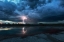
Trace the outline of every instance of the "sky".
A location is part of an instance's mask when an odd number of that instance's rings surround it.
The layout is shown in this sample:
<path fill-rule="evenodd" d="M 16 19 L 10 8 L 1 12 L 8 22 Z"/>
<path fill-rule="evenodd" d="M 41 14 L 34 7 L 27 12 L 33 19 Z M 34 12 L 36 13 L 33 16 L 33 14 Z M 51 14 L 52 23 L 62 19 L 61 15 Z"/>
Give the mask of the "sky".
<path fill-rule="evenodd" d="M 4 1 L 6 0 L 0 0 L 0 20 L 4 20 L 15 21 L 22 21 L 21 16 L 25 15 L 27 18 L 27 20 L 25 21 L 36 22 L 34 21 L 41 22 L 45 22 L 58 21 L 63 21 L 64 19 L 64 0 L 10 0 Z"/>

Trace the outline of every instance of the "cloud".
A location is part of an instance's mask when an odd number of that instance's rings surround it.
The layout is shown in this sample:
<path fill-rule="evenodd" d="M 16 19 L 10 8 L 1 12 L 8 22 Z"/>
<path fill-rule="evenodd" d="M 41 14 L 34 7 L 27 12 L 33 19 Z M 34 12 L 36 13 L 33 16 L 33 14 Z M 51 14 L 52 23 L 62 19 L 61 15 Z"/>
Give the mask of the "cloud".
<path fill-rule="evenodd" d="M 29 7 L 33 9 L 37 7 L 37 5 L 39 2 L 39 0 L 35 1 L 37 0 L 28 0 L 28 5 L 31 6 Z"/>
<path fill-rule="evenodd" d="M 14 3 L 8 2 L 4 2 L 0 1 L 0 20 L 10 20 L 11 15 L 12 16 L 13 16 L 17 15 L 13 12 L 16 10 L 16 5 Z"/>
<path fill-rule="evenodd" d="M 23 1 L 21 0 L 20 4 L 15 5 L 15 4 L 10 2 L 9 3 L 5 3 L 5 4 L 3 3 L 0 4 L 0 11 L 4 12 L 6 15 L 10 15 L 10 16 L 13 20 L 20 21 L 21 19 L 18 18 L 18 17 L 15 16 L 22 16 L 23 14 L 29 17 L 29 18 L 34 20 L 36 19 L 37 21 L 59 21 L 59 20 L 64 20 L 63 18 L 64 18 L 63 16 L 64 16 L 64 1 L 63 0 L 38 0 L 36 1 L 36 0 L 25 0 Z M 4 8 L 4 10 L 1 9 Z M 3 4 L 2 6 L 1 4 Z M 7 6 L 8 6 L 8 7 Z M 5 8 L 4 7 L 5 7 Z"/>
<path fill-rule="evenodd" d="M 60 6 L 64 7 L 64 0 L 60 0 Z"/>
<path fill-rule="evenodd" d="M 62 7 L 63 3 L 62 2 L 64 1 L 60 0 L 46 0 L 48 1 L 44 0 L 36 0 L 38 1 L 34 0 L 29 0 L 24 2 L 26 2 L 26 5 L 25 3 L 20 5 L 22 6 L 23 5 L 24 9 L 18 8 L 22 10 L 18 12 L 21 14 L 20 15 L 24 14 L 28 16 L 29 18 L 33 19 L 37 19 L 38 21 L 42 20 L 40 21 L 46 21 L 50 20 L 50 21 L 54 21 L 63 20 L 61 18 L 63 14 L 62 14 L 64 11 L 64 7 Z M 52 18 L 57 18 L 55 19 Z M 26 8 L 27 7 L 29 8 Z M 50 17 L 51 17 L 51 18 L 50 19 Z M 59 18 L 61 19 L 58 19 Z M 53 19 L 54 20 L 52 20 L 52 19 Z"/>

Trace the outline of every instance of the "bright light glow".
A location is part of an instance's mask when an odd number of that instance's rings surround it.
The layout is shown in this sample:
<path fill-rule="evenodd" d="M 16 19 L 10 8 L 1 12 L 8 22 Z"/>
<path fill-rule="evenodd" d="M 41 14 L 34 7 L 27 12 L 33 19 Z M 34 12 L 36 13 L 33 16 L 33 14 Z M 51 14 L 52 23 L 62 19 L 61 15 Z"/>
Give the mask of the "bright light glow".
<path fill-rule="evenodd" d="M 25 16 L 20 17 L 23 19 L 21 20 L 24 20 L 28 18 Z"/>
<path fill-rule="evenodd" d="M 25 25 L 25 20 L 28 18 L 25 16 L 21 16 L 21 19 L 24 21 L 22 21 Z"/>

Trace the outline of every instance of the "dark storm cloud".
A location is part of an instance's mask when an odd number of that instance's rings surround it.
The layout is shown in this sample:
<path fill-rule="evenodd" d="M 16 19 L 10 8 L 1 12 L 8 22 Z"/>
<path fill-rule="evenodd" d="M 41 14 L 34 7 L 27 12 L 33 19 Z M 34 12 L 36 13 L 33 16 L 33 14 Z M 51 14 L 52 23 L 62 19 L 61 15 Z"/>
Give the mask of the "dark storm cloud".
<path fill-rule="evenodd" d="M 17 9 L 16 9 L 16 5 L 13 3 L 10 2 L 10 3 L 6 3 L 4 4 L 4 3 L 2 3 L 0 4 L 0 11 L 4 12 L 4 14 L 6 14 L 6 15 L 10 15 L 9 17 L 11 17 L 9 19 L 11 18 L 12 20 L 20 21 L 21 19 L 19 19 L 19 17 L 15 17 L 15 16 L 22 16 L 23 14 L 29 17 L 29 18 L 34 20 L 36 19 L 37 21 L 59 21 L 59 20 L 64 20 L 64 17 L 63 16 L 64 16 L 64 0 L 24 0 L 22 1 L 22 0 L 20 1 L 20 4 L 17 4 Z M 1 4 L 3 4 L 3 8 Z M 2 10 L 4 8 L 4 10 Z M 18 14 L 18 15 L 15 14 Z M 12 15 L 12 16 L 11 16 Z M 14 16 L 15 15 L 15 16 Z"/>
<path fill-rule="evenodd" d="M 63 3 L 62 2 L 64 1 L 59 0 L 55 1 L 57 0 L 53 1 L 50 3 L 48 3 L 43 6 L 41 6 L 43 7 L 39 10 L 41 14 L 42 20 L 43 21 L 55 21 L 64 20 L 63 15 L 64 17 L 64 10 Z M 41 10 L 42 11 L 40 11 L 40 10 Z"/>
<path fill-rule="evenodd" d="M 60 6 L 64 7 L 64 0 L 60 0 Z"/>
<path fill-rule="evenodd" d="M 30 8 L 35 9 L 33 8 L 37 8 L 37 5 L 46 4 L 47 3 L 51 3 L 52 0 L 47 0 L 49 1 L 43 0 L 28 0 L 28 5 L 29 3 Z"/>
<path fill-rule="evenodd" d="M 48 1 L 47 3 L 45 2 L 45 4 L 43 5 L 43 2 L 42 5 L 37 5 L 37 8 L 34 11 L 37 11 L 38 14 L 35 13 L 35 17 L 33 18 L 38 17 L 39 19 L 38 20 L 40 20 L 41 19 L 41 21 L 59 21 L 59 20 L 64 20 L 64 17 L 63 16 L 64 16 L 64 8 L 63 5 L 64 3 L 61 3 L 64 2 L 63 0 L 54 0 L 49 3 Z M 38 15 L 38 16 L 37 15 Z M 39 16 L 39 17 L 38 16 Z M 40 17 L 40 18 L 39 17 Z"/>
<path fill-rule="evenodd" d="M 31 6 L 29 7 L 33 9 L 37 7 L 37 5 L 39 2 L 39 0 L 35 1 L 37 0 L 28 0 L 28 5 Z"/>
<path fill-rule="evenodd" d="M 3 13 L 5 12 L 0 11 L 0 20 L 3 19 L 1 20 L 9 19 L 6 17 L 9 17 L 5 14 Z"/>
<path fill-rule="evenodd" d="M 10 20 L 10 17 L 16 15 L 14 12 L 16 8 L 16 5 L 14 3 L 8 2 L 4 2 L 0 1 L 0 20 Z"/>
<path fill-rule="evenodd" d="M 0 2 L 0 7 L 1 7 L 3 8 L 1 10 L 7 14 L 11 15 L 15 10 L 16 9 L 16 5 L 14 3 L 8 2 Z M 2 5 L 3 6 L 1 6 L 1 5 Z"/>
<path fill-rule="evenodd" d="M 22 15 L 22 14 L 28 15 L 29 18 L 31 18 L 31 19 L 37 19 L 38 21 L 41 20 L 41 21 L 58 21 L 58 20 L 64 20 L 64 19 L 61 19 L 64 12 L 64 8 L 63 5 L 64 3 L 63 3 L 64 1 L 63 0 L 38 0 L 36 1 L 36 0 L 29 0 L 24 2 L 26 2 L 26 4 L 24 3 L 24 5 L 23 4 L 21 4 L 21 7 L 23 5 L 24 9 L 22 11 L 18 12 L 19 14 Z M 54 18 L 56 18 L 55 20 Z M 60 19 L 58 19 L 59 17 Z M 22 1 L 21 2 L 22 3 Z M 24 6 L 25 5 L 25 6 Z"/>
<path fill-rule="evenodd" d="M 61 11 L 56 10 L 55 12 L 53 11 L 52 11 L 49 13 L 48 11 L 49 15 L 45 17 L 43 17 L 42 21 L 60 21 L 64 20 L 64 10 L 59 10 Z M 64 9 L 63 7 L 62 9 Z M 51 16 L 50 14 L 51 12 Z M 52 16 L 52 14 L 53 14 L 53 15 Z"/>
<path fill-rule="evenodd" d="M 60 14 L 62 15 L 53 16 L 49 16 L 44 18 L 42 21 L 63 21 L 64 19 L 64 14 Z"/>
<path fill-rule="evenodd" d="M 6 6 L 5 5 L 6 10 L 5 8 L 4 12 L 10 14 L 8 15 L 12 15 L 16 8 L 15 4 L 11 3 L 7 3 L 5 4 Z M 7 8 L 7 6 L 8 6 L 8 7 Z"/>

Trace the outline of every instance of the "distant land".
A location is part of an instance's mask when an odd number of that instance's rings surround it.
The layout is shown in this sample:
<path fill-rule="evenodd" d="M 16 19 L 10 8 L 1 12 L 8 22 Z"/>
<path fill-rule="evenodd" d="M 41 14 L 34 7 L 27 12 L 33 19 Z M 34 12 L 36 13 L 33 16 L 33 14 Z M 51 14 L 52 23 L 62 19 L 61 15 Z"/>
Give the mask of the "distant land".
<path fill-rule="evenodd" d="M 0 26 L 64 26 L 64 21 L 52 22 L 36 22 L 38 23 L 30 22 L 19 22 L 7 21 L 0 20 Z"/>

